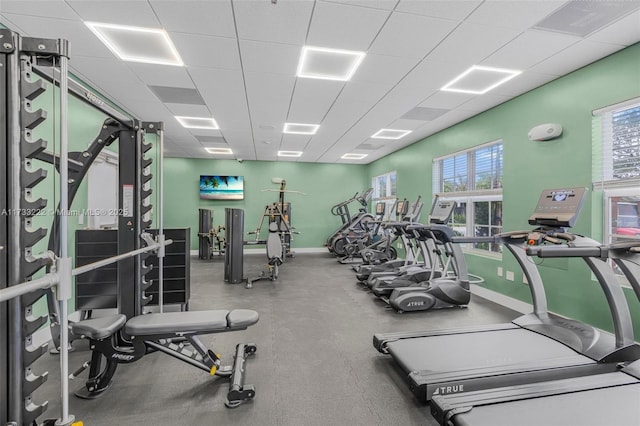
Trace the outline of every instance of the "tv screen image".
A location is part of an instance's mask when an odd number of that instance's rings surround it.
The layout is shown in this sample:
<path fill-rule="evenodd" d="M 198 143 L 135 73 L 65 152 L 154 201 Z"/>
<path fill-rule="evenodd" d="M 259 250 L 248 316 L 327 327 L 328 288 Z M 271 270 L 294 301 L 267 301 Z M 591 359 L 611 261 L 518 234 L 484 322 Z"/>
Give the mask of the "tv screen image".
<path fill-rule="evenodd" d="M 244 197 L 244 181 L 243 176 L 228 176 L 206 175 L 200 175 L 200 199 L 219 200 L 242 200 Z"/>

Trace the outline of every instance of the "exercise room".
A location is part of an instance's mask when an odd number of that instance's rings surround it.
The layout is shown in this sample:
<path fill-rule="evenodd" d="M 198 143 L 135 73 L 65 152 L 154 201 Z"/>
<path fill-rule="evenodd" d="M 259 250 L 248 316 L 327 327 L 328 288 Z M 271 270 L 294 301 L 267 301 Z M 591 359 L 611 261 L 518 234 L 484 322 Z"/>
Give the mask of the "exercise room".
<path fill-rule="evenodd" d="M 0 426 L 222 425 L 239 426 L 416 425 L 447 426 L 640 426 L 640 0 L 0 0 L 0 239 Z"/>

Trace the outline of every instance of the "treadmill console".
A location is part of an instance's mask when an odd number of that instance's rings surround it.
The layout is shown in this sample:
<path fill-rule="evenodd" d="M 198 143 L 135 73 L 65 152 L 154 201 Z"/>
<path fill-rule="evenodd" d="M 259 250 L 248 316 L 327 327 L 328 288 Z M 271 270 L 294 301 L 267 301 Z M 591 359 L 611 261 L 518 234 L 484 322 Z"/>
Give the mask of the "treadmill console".
<path fill-rule="evenodd" d="M 571 227 L 575 224 L 584 201 L 587 189 L 583 187 L 577 187 L 575 188 L 570 188 L 546 190 L 543 191 L 537 204 L 534 214 L 529 218 L 528 223 L 532 225 L 558 227 Z"/>
<path fill-rule="evenodd" d="M 449 221 L 453 212 L 457 205 L 456 201 L 449 201 L 437 200 L 435 204 L 432 209 L 429 219 L 429 224 L 447 224 Z"/>

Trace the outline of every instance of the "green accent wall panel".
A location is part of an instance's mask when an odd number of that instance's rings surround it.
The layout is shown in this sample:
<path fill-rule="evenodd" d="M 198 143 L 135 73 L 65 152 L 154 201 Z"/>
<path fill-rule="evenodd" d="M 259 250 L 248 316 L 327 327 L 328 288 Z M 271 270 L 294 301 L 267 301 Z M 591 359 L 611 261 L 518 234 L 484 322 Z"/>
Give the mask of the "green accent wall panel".
<path fill-rule="evenodd" d="M 432 162 L 435 158 L 491 141 L 502 140 L 504 148 L 503 221 L 505 231 L 531 228 L 526 222 L 544 188 L 576 186 L 591 187 L 592 171 L 591 124 L 592 110 L 640 96 L 640 44 L 636 44 L 582 68 L 426 138 L 410 146 L 370 164 L 368 168 L 368 178 L 396 169 L 398 176 L 398 192 L 402 197 L 421 193 L 428 204 L 432 197 Z M 567 261 L 564 268 L 547 261 L 539 268 L 546 285 L 550 310 L 612 330 L 605 300 L 597 283 L 593 281 L 587 266 L 578 260 Z M 522 283 L 522 273 L 510 254 L 505 252 L 501 261 L 467 253 L 470 272 L 483 276 L 486 281 L 483 285 L 490 289 L 530 303 L 530 296 L 527 286 Z M 590 191 L 580 218 L 572 231 L 602 239 L 602 196 Z M 546 142 L 530 142 L 527 136 L 529 129 L 543 123 L 560 123 L 564 130 L 561 138 Z M 497 276 L 497 266 L 515 272 L 515 280 L 511 282 Z M 635 323 L 640 324 L 640 310 L 637 302 L 631 304 Z M 636 326 L 636 338 L 640 340 L 640 326 Z M 500 95 L 501 88 L 488 93 Z M 631 289 L 624 290 L 633 300 Z"/>
<path fill-rule="evenodd" d="M 292 248 L 315 248 L 322 247 L 326 239 L 341 223 L 338 217 L 331 215 L 330 210 L 332 206 L 352 196 L 355 192 L 364 190 L 369 183 L 365 165 L 318 164 L 314 163 L 247 161 L 240 163 L 234 160 L 223 160 L 168 158 L 164 161 L 165 169 L 165 227 L 190 227 L 192 234 L 192 249 L 197 249 L 198 209 L 205 208 L 214 210 L 214 226 L 224 225 L 224 208 L 239 208 L 245 210 L 245 232 L 257 229 L 266 206 L 278 201 L 279 185 L 272 183 L 272 177 L 285 178 L 287 183 L 286 190 L 303 192 L 305 196 L 295 193 L 286 193 L 285 201 L 291 202 L 292 208 L 291 218 L 292 224 L 300 234 L 293 236 Z M 199 175 L 213 175 L 244 176 L 245 191 L 243 200 L 234 201 L 204 200 L 199 199 Z M 261 238 L 266 238 L 267 228 L 265 224 L 262 228 Z M 245 235 L 245 241 L 256 237 L 249 235 Z"/>

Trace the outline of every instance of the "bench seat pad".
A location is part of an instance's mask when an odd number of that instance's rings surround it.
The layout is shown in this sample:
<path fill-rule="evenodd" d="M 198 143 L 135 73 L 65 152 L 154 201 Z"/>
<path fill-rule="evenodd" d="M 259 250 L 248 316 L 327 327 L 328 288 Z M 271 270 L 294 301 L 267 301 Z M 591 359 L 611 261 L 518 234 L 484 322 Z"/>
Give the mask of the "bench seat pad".
<path fill-rule="evenodd" d="M 80 336 L 84 336 L 90 339 L 99 340 L 112 336 L 115 333 L 126 323 L 126 316 L 121 314 L 116 314 L 103 317 L 79 321 L 71 324 L 71 330 L 73 334 Z"/>
<path fill-rule="evenodd" d="M 202 334 L 215 333 L 245 328 L 258 321 L 258 312 L 240 309 L 231 311 L 225 310 L 192 311 L 182 312 L 176 312 L 154 313 L 138 316 L 131 319 L 125 324 L 125 332 L 132 336 L 146 335 L 187 334 Z"/>

